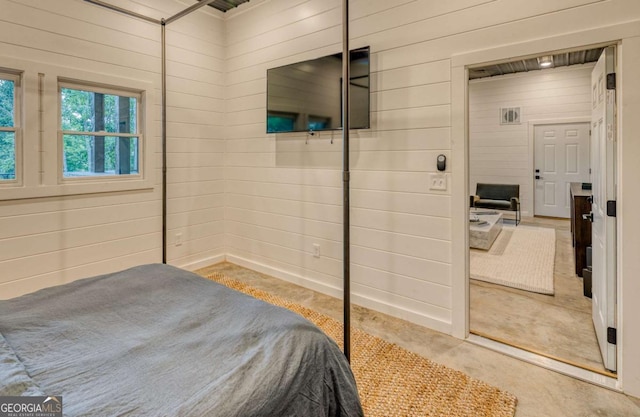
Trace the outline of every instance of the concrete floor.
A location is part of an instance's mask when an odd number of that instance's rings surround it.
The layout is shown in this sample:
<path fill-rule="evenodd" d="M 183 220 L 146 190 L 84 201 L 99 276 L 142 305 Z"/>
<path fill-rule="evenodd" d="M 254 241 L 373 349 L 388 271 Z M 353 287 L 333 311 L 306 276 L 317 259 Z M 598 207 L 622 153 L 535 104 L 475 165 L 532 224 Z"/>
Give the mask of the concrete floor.
<path fill-rule="evenodd" d="M 601 372 L 605 371 L 592 322 L 592 307 L 591 300 L 583 295 L 583 280 L 575 272 L 569 220 L 541 218 L 523 218 L 522 225 L 552 228 L 556 230 L 556 253 L 554 267 L 554 295 L 544 295 L 479 281 L 471 280 L 470 297 L 470 328 L 472 332 L 555 358 L 588 369 Z"/>
<path fill-rule="evenodd" d="M 516 417 L 535 417 L 640 416 L 640 400 L 577 380 L 524 362 L 444 334 L 380 313 L 354 305 L 352 309 L 352 325 L 372 334 L 390 341 L 439 363 L 461 371 L 516 395 L 518 399 Z M 228 263 L 224 262 L 203 269 L 197 272 L 220 272 L 260 289 L 285 297 L 336 319 L 342 321 L 342 301 L 278 279 Z"/>

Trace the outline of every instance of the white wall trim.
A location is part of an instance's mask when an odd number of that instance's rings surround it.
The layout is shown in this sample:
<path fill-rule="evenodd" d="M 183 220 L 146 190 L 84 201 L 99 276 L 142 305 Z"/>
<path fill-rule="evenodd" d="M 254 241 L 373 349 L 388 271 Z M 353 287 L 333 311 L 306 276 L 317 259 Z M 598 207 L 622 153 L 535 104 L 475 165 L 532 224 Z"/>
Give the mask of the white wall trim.
<path fill-rule="evenodd" d="M 469 207 L 469 152 L 468 109 L 468 70 L 462 66 L 451 68 L 451 95 L 452 99 L 451 108 L 451 157 L 452 185 L 451 189 L 452 231 L 452 258 L 459 262 L 452 262 L 452 335 L 462 339 L 466 338 L 469 334 L 469 270 L 469 236 L 468 229 Z"/>
<path fill-rule="evenodd" d="M 640 143 L 636 140 L 640 131 L 640 121 L 637 116 L 640 109 L 639 91 L 640 85 L 637 75 L 637 69 L 640 62 L 640 35 L 624 40 L 617 47 L 618 60 L 616 67 L 618 83 L 617 94 L 617 137 L 618 141 L 617 192 L 618 208 L 617 237 L 617 255 L 618 337 L 618 376 L 625 393 L 640 398 L 640 357 L 637 352 L 640 345 L 640 328 L 634 323 L 639 311 L 636 295 L 640 293 L 640 282 L 636 279 L 640 271 L 640 260 L 637 255 L 639 222 L 636 209 L 640 204 L 637 179 L 639 170 L 637 156 L 640 151 Z"/>
<path fill-rule="evenodd" d="M 342 288 L 334 287 L 322 282 L 277 268 L 239 256 L 228 254 L 226 256 L 226 261 L 265 274 L 269 275 L 300 286 L 337 298 L 342 298 Z"/>
<path fill-rule="evenodd" d="M 225 254 L 223 253 L 206 257 L 199 260 L 186 263 L 182 264 L 179 263 L 175 264 L 171 262 L 168 262 L 170 265 L 190 271 L 194 271 L 198 269 L 202 268 L 225 261 Z"/>
<path fill-rule="evenodd" d="M 528 161 L 529 172 L 533 175 L 535 168 L 535 127 L 538 126 L 558 124 L 587 123 L 591 122 L 590 117 L 574 117 L 570 118 L 542 119 L 529 120 L 528 125 L 528 148 L 530 149 Z M 532 200 L 530 217 L 535 216 L 535 181 L 532 181 L 529 189 Z"/>
<path fill-rule="evenodd" d="M 631 37 L 640 36 L 640 26 L 637 21 L 633 21 L 614 25 L 545 38 L 466 53 L 452 56 L 451 61 L 451 67 L 457 67 L 461 66 L 474 67 L 483 66 L 495 63 L 511 61 L 519 58 L 534 57 L 558 51 L 566 52 L 574 50 L 580 50 L 586 47 L 597 47 L 615 44 L 621 39 Z"/>
<path fill-rule="evenodd" d="M 364 307 L 438 331 L 451 335 L 452 329 L 450 323 L 411 310 L 399 308 L 393 305 L 371 298 L 352 293 L 351 298 L 352 304 L 358 305 Z M 315 280 L 279 269 L 235 255 L 227 255 L 226 260 L 237 265 L 278 278 L 283 280 L 342 300 L 343 288 L 337 288 Z"/>
<path fill-rule="evenodd" d="M 459 146 L 468 142 L 468 109 L 467 103 L 468 67 L 485 65 L 491 62 L 504 62 L 518 57 L 537 56 L 553 51 L 574 49 L 592 45 L 609 45 L 619 43 L 621 39 L 640 37 L 640 24 L 636 21 L 625 23 L 499 47 L 452 56 L 451 62 L 451 73 L 452 95 L 451 100 L 452 116 L 452 160 L 467 161 L 467 146 Z M 452 288 L 454 300 L 459 300 L 468 289 L 469 283 L 468 267 L 469 257 L 467 247 L 457 244 L 452 246 L 452 259 L 465 259 L 466 268 L 454 268 L 452 272 Z M 640 392 L 640 370 L 625 366 L 625 353 L 623 349 L 624 343 L 618 343 L 618 358 L 619 362 L 618 373 L 620 384 L 627 394 L 638 396 Z M 452 316 L 457 320 L 464 318 L 465 323 L 452 323 L 452 327 L 456 329 L 467 328 L 465 337 L 468 337 L 469 308 L 467 299 L 466 305 L 454 302 Z M 618 267 L 618 319 L 623 323 L 622 313 L 623 309 L 623 292 L 621 288 L 625 283 L 623 271 L 632 270 L 633 266 L 626 267 L 623 261 Z M 464 187 L 452 187 L 452 198 L 454 204 L 461 204 L 463 198 L 469 195 L 468 181 Z M 468 228 L 453 227 L 452 234 L 452 242 L 468 241 Z M 624 126 L 629 133 L 637 126 L 637 122 L 630 120 L 623 122 L 621 114 L 626 110 L 620 105 L 618 121 L 621 133 Z M 452 224 L 466 224 L 465 210 L 455 208 L 452 213 Z M 637 339 L 637 334 L 624 335 L 624 330 L 631 330 L 629 326 L 619 326 L 619 339 Z M 619 89 L 620 95 L 624 94 L 622 67 L 622 58 L 617 67 L 621 72 Z M 464 163 L 458 174 L 468 178 L 469 170 L 468 163 Z M 627 378 L 631 381 L 631 390 L 624 384 Z M 618 184 L 621 184 L 621 170 L 618 171 Z M 632 110 L 627 105 L 626 111 L 629 115 Z M 628 56 L 633 57 L 637 56 L 632 51 Z M 619 221 L 618 228 L 621 229 L 622 221 Z M 619 186 L 619 195 L 623 194 Z M 620 57 L 626 56 L 621 53 Z"/>

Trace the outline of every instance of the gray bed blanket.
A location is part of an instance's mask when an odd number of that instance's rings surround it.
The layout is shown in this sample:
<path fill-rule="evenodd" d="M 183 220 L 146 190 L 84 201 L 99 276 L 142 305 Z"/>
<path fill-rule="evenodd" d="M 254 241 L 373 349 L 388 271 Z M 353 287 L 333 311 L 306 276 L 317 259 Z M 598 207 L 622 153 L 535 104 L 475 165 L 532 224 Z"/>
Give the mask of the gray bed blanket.
<path fill-rule="evenodd" d="M 265 303 L 183 270 L 156 263 L 119 272 L 81 280 L 0 302 L 0 349 L 12 350 L 19 362 L 13 359 L 0 362 L 0 377 L 12 376 L 26 394 L 62 395 L 65 415 L 74 416 L 352 416 L 363 416 L 352 373 L 343 355 L 335 343 L 310 322 L 287 310 Z"/>

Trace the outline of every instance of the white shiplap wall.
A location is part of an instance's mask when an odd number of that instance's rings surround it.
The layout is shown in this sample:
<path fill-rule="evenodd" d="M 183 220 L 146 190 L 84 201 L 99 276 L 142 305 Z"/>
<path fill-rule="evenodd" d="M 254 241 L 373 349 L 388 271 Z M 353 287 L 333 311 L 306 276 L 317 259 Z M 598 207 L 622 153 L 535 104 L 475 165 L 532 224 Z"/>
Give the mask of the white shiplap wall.
<path fill-rule="evenodd" d="M 500 183 L 506 182 L 520 185 L 521 208 L 524 216 L 533 215 L 533 174 L 529 165 L 533 151 L 533 142 L 529 136 L 529 122 L 544 120 L 574 120 L 578 118 L 590 118 L 591 112 L 590 74 L 594 64 L 580 65 L 494 77 L 471 81 L 469 85 L 469 161 L 470 191 L 473 192 L 477 182 Z M 521 123 L 513 125 L 500 125 L 500 109 L 505 107 L 521 107 Z"/>
<path fill-rule="evenodd" d="M 547 28 L 546 36 L 618 23 L 640 15 L 640 4 L 628 0 L 598 1 L 594 0 L 530 1 L 485 0 L 427 1 L 355 1 L 351 2 L 351 47 L 371 46 L 371 88 L 372 128 L 352 133 L 352 277 L 355 302 L 447 332 L 452 332 L 452 264 L 465 261 L 452 259 L 452 214 L 451 191 L 429 191 L 428 175 L 436 171 L 435 160 L 440 152 L 451 157 L 451 58 L 458 54 L 539 38 L 541 26 Z M 226 223 L 227 253 L 230 260 L 339 296 L 342 283 L 341 252 L 341 163 L 339 134 L 323 133 L 306 141 L 305 134 L 265 135 L 266 69 L 337 52 L 341 49 L 341 2 L 313 0 L 255 2 L 230 14 L 226 21 L 229 125 L 226 148 Z M 321 258 L 313 258 L 313 243 L 321 244 Z M 449 185 L 455 177 L 448 166 Z"/>
<path fill-rule="evenodd" d="M 321 133 L 307 141 L 304 134 L 268 135 L 264 134 L 265 72 L 267 68 L 338 52 L 341 40 L 339 2 L 295 2 L 269 1 L 227 20 L 230 118 L 238 126 L 230 126 L 227 147 L 227 249 L 230 259 L 338 295 L 342 280 L 342 235 L 341 134 Z M 377 20 L 394 13 L 393 7 L 410 2 L 386 5 L 382 2 L 353 2 L 355 37 L 352 47 L 372 45 L 372 129 L 352 132 L 352 283 L 355 301 L 446 331 L 451 320 L 449 192 L 428 191 L 428 173 L 435 171 L 435 157 L 449 150 L 449 61 L 445 59 L 425 60 L 396 69 L 391 62 L 385 72 L 377 44 L 364 38 L 365 32 L 381 25 Z M 313 243 L 320 244 L 321 258 L 313 258 Z M 463 6 L 438 6 L 439 11 L 450 11 Z M 432 10 L 419 10 L 424 17 Z"/>
<path fill-rule="evenodd" d="M 139 80 L 151 86 L 151 119 L 147 125 L 147 139 L 156 164 L 150 173 L 156 186 L 145 190 L 60 197 L 0 201 L 0 298 L 7 298 L 36 289 L 144 263 L 161 261 L 160 112 L 160 27 L 76 0 L 0 0 L 0 67 L 6 66 L 7 59 L 29 61 L 36 68 L 54 65 L 111 77 Z M 224 107 L 224 52 L 222 34 L 222 20 L 200 12 L 167 29 L 168 109 L 169 184 L 168 225 L 172 237 L 176 231 L 182 232 L 183 246 L 170 246 L 168 261 L 181 265 L 218 258 L 223 254 L 222 161 L 224 146 L 222 131 Z M 155 18 L 166 17 L 186 7 L 171 0 L 127 1 L 117 2 L 121 6 Z M 37 103 L 37 89 L 26 92 L 28 102 Z M 56 141 L 55 131 L 47 131 L 44 141 Z M 46 111 L 56 113 L 57 108 L 49 106 Z"/>
<path fill-rule="evenodd" d="M 172 263 L 193 266 L 220 258 L 226 251 L 229 259 L 337 295 L 341 286 L 341 204 L 340 141 L 324 134 L 305 145 L 305 136 L 264 134 L 266 68 L 338 52 L 341 48 L 340 4 L 338 0 L 254 0 L 221 18 L 213 12 L 199 12 L 168 28 L 169 112 L 169 258 Z M 450 154 L 461 145 L 452 142 L 452 131 L 460 130 L 460 109 L 451 107 L 452 96 L 463 87 L 451 84 L 451 64 L 462 54 L 637 21 L 640 16 L 640 3 L 635 0 L 466 0 L 351 0 L 352 47 L 372 46 L 372 129 L 353 133 L 352 218 L 354 301 L 447 332 L 459 328 L 462 294 L 452 294 L 452 271 L 465 262 L 452 256 L 454 230 L 462 230 L 452 222 L 452 197 L 465 182 L 450 168 L 461 163 L 450 158 L 448 176 L 458 188 L 444 192 L 428 191 L 427 183 L 438 153 Z M 4 297 L 85 276 L 160 259 L 160 188 L 149 191 L 0 202 L 0 295 Z M 8 56 L 149 81 L 156 87 L 153 132 L 156 142 L 156 170 L 159 184 L 159 28 L 76 0 L 0 0 L 0 58 Z M 189 5 L 186 0 L 109 0 L 113 3 L 157 18 L 169 16 Z M 621 375 L 636 394 L 640 391 L 640 374 L 627 364 Z M 629 364 L 639 335 L 627 326 L 622 335 Z M 637 35 L 632 29 L 613 38 L 591 36 L 589 42 L 606 42 Z M 624 171 L 627 178 L 636 178 L 638 171 L 626 155 Z M 624 110 L 638 104 L 635 95 L 626 94 Z M 621 267 L 631 276 L 637 265 L 627 259 Z M 312 243 L 321 244 L 321 258 L 312 257 Z M 626 316 L 634 317 L 638 310 L 626 303 Z M 174 246 L 176 233 L 182 233 L 183 245 Z M 624 254 L 632 254 L 634 248 L 625 247 Z"/>
<path fill-rule="evenodd" d="M 225 100 L 225 70 L 224 23 L 218 12 L 199 11 L 186 16 L 167 26 L 167 145 L 168 149 L 167 208 L 168 263 L 192 269 L 214 263 L 224 259 L 224 202 Z M 170 1 L 163 17 L 175 14 L 190 5 L 183 2 Z M 147 5 L 156 7 L 157 0 L 144 0 Z M 183 243 L 176 245 L 178 239 Z"/>

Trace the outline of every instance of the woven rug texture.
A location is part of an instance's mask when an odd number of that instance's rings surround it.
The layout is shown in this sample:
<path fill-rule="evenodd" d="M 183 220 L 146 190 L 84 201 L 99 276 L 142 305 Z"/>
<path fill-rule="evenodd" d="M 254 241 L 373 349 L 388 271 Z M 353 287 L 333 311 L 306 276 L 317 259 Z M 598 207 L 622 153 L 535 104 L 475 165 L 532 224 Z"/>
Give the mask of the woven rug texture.
<path fill-rule="evenodd" d="M 514 416 L 517 401 L 515 396 L 465 374 L 436 363 L 391 343 L 356 328 L 352 328 L 351 366 L 356 379 L 364 411 L 366 417 L 422 417 L 426 416 L 469 417 L 493 417 Z M 304 306 L 255 288 L 219 273 L 211 273 L 204 277 L 259 299 L 290 310 L 301 315 L 319 327 L 342 347 L 343 330 L 340 322 Z"/>
<path fill-rule="evenodd" d="M 504 227 L 489 250 L 487 251 L 475 249 L 470 249 L 470 277 L 474 279 L 534 292 L 552 295 L 554 291 L 555 229 L 519 225 L 515 227 Z"/>

